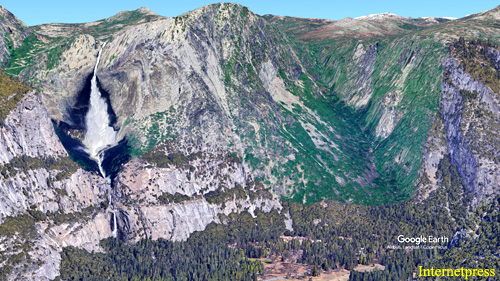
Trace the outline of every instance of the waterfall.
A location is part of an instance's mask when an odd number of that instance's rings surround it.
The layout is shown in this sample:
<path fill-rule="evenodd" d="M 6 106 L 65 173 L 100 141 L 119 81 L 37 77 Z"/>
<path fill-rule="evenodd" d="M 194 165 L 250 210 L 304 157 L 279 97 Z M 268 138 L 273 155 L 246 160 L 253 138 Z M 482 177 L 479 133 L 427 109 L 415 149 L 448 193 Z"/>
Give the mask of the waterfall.
<path fill-rule="evenodd" d="M 112 147 L 116 145 L 116 135 L 117 133 L 111 125 L 110 127 L 110 121 L 108 113 L 108 106 L 106 100 L 102 97 L 97 84 L 96 74 L 102 50 L 106 44 L 105 42 L 98 53 L 96 64 L 95 64 L 93 76 L 91 82 L 91 92 L 88 112 L 85 118 L 86 128 L 86 134 L 83 142 L 90 157 L 96 161 L 99 167 L 100 172 L 103 177 L 106 177 L 106 173 L 103 168 L 102 163 L 104 156 L 104 151 L 108 148 Z"/>
<path fill-rule="evenodd" d="M 112 235 L 115 239 L 117 236 L 117 231 L 118 231 L 117 227 L 117 223 L 116 214 L 114 208 L 113 202 L 112 199 L 111 194 L 108 194 L 108 206 L 110 206 L 112 215 L 113 224 L 111 229 Z"/>
<path fill-rule="evenodd" d="M 117 236 L 117 224 L 116 215 L 114 210 L 112 210 L 113 218 L 113 222 L 112 235 L 115 239 Z"/>
<path fill-rule="evenodd" d="M 103 163 L 106 150 L 117 145 L 116 137 L 117 133 L 111 125 L 110 127 L 110 118 L 108 112 L 108 103 L 102 96 L 97 83 L 97 73 L 102 51 L 106 44 L 105 42 L 98 53 L 91 81 L 91 90 L 88 111 L 85 117 L 85 121 L 86 129 L 83 141 L 84 149 L 88 154 L 90 158 L 94 160 L 98 164 L 99 170 L 102 176 L 108 179 L 108 183 L 111 188 L 111 180 L 103 167 Z M 112 236 L 116 238 L 118 235 L 118 228 L 115 207 L 112 200 L 111 193 L 109 193 L 108 203 L 111 213 L 111 230 Z"/>

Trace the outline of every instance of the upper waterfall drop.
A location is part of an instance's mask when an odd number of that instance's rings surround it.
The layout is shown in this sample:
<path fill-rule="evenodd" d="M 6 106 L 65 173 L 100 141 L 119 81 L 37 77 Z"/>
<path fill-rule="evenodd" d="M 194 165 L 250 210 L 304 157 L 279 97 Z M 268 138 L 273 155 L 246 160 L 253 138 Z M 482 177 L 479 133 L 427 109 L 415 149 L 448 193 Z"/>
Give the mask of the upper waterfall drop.
<path fill-rule="evenodd" d="M 117 144 L 116 139 L 117 132 L 114 129 L 110 124 L 110 120 L 108 112 L 108 105 L 105 99 L 101 95 L 97 82 L 96 74 L 102 51 L 106 44 L 105 42 L 99 51 L 94 69 L 94 71 L 91 82 L 91 92 L 88 112 L 85 118 L 86 130 L 85 137 L 83 142 L 90 157 L 96 161 L 103 177 L 107 176 L 102 166 L 102 162 L 104 159 L 104 151 L 108 148 L 115 146 Z"/>

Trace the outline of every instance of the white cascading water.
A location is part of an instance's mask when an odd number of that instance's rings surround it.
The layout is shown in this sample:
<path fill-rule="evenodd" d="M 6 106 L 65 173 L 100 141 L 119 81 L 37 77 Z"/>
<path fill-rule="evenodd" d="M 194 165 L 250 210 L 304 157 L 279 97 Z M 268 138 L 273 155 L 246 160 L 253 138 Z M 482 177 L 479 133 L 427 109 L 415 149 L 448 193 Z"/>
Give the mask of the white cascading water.
<path fill-rule="evenodd" d="M 115 239 L 117 236 L 117 224 L 116 215 L 114 210 L 112 210 L 113 218 L 113 224 L 112 235 Z"/>
<path fill-rule="evenodd" d="M 97 84 L 96 74 L 100 59 L 101 53 L 106 44 L 104 43 L 98 54 L 91 83 L 91 90 L 88 113 L 85 118 L 86 128 L 87 129 L 83 143 L 89 156 L 97 162 L 100 172 L 103 177 L 107 177 L 109 183 L 111 181 L 102 166 L 105 150 L 116 145 L 116 135 L 117 133 L 112 126 L 109 126 L 110 121 L 108 113 L 108 106 L 106 100 L 102 97 Z M 108 203 L 111 208 L 113 224 L 111 231 L 112 232 L 112 236 L 116 238 L 118 230 L 116 215 L 111 197 L 110 194 Z"/>
<path fill-rule="evenodd" d="M 101 173 L 104 178 L 106 174 L 102 166 L 102 162 L 104 157 L 104 153 L 105 149 L 116 145 L 116 135 L 117 133 L 112 126 L 108 126 L 110 122 L 108 112 L 108 106 L 105 99 L 102 97 L 97 85 L 96 74 L 102 50 L 106 44 L 105 42 L 99 51 L 96 63 L 94 69 L 94 73 L 91 82 L 91 92 L 88 112 L 85 119 L 87 129 L 83 143 L 85 146 L 89 156 L 97 162 Z"/>
<path fill-rule="evenodd" d="M 113 226 L 111 230 L 112 231 L 112 235 L 115 239 L 117 236 L 117 222 L 116 215 L 113 204 L 111 194 L 109 194 L 108 205 L 111 206 L 112 217 L 113 219 Z"/>

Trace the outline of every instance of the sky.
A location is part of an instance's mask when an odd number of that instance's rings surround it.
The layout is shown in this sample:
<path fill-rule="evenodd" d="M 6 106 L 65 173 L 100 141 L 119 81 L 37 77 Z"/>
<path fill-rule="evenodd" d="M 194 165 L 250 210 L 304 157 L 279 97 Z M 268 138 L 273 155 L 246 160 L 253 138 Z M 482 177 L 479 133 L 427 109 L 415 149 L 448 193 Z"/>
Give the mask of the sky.
<path fill-rule="evenodd" d="M 423 0 L 415 1 L 393 0 L 378 1 L 368 0 L 241 0 L 236 0 L 231 2 L 249 7 L 252 12 L 262 15 L 267 14 L 338 20 L 347 17 L 357 17 L 369 14 L 374 14 L 388 12 L 407 17 L 453 17 L 458 18 L 494 8 L 499 4 L 489 0 Z M 173 17 L 206 5 L 221 1 L 193 0 L 92 0 L 79 1 L 55 0 L 37 1 L 2 0 L 0 4 L 29 26 L 45 23 L 77 23 L 90 22 L 109 17 L 123 10 L 134 10 L 140 7 L 145 7 L 162 16 Z"/>

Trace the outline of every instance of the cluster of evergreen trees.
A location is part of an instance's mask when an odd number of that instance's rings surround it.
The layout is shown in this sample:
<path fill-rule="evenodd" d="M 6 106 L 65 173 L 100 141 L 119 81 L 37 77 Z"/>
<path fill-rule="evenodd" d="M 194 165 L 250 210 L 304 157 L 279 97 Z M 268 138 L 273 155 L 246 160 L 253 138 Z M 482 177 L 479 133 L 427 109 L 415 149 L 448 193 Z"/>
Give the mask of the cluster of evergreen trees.
<path fill-rule="evenodd" d="M 243 251 L 231 249 L 226 244 L 219 241 L 213 241 L 213 243 L 197 243 L 197 241 L 181 242 L 173 242 L 160 239 L 159 241 L 143 240 L 134 245 L 128 245 L 117 239 L 107 239 L 101 243 L 107 254 L 91 254 L 85 251 L 70 247 L 64 249 L 61 271 L 62 280 L 179 280 L 257 280 L 257 275 L 263 272 L 262 263 L 245 258 Z"/>
<path fill-rule="evenodd" d="M 255 219 L 248 212 L 224 218 L 228 224 L 210 224 L 205 231 L 195 233 L 185 242 L 156 241 L 144 240 L 134 245 L 128 245 L 114 239 L 105 240 L 102 244 L 107 254 L 97 253 L 92 254 L 75 248 L 64 248 L 61 274 L 63 280 L 100 280 L 103 276 L 118 280 L 192 280 L 253 280 L 262 272 L 262 263 L 248 259 L 264 257 L 273 258 L 280 257 L 284 260 L 306 264 L 316 268 L 316 273 L 338 268 L 343 268 L 351 270 L 361 263 L 366 264 L 377 261 L 387 266 L 387 270 L 375 273 L 402 278 L 411 273 L 416 266 L 424 261 L 428 263 L 438 252 L 429 250 L 413 251 L 407 258 L 404 251 L 387 251 L 384 246 L 396 242 L 395 237 L 401 233 L 409 235 L 423 229 L 429 233 L 434 233 L 434 227 L 447 224 L 427 224 L 432 214 L 425 215 L 424 211 L 412 204 L 373 207 L 347 206 L 332 202 L 326 208 L 318 204 L 303 206 L 293 203 L 284 207 L 294 219 L 294 232 L 285 230 L 282 217 L 277 211 L 266 214 L 258 212 Z M 297 235 L 309 238 L 301 241 L 295 239 L 287 243 L 278 237 L 284 233 L 290 235 Z M 422 216 L 422 226 L 414 229 L 412 220 L 416 219 L 418 215 Z M 316 219 L 321 218 L 321 222 L 316 225 L 310 215 Z M 402 221 L 398 214 L 408 218 Z M 437 231 L 449 231 L 438 227 Z M 373 216 L 379 218 L 371 222 Z"/>
<path fill-rule="evenodd" d="M 467 265 L 471 268 L 500 268 L 499 250 L 500 222 L 500 199 L 475 210 L 469 208 L 467 204 L 446 205 L 449 200 L 458 203 L 464 199 L 463 186 L 456 174 L 456 167 L 446 156 L 439 165 L 439 180 L 444 182 L 444 188 L 432 193 L 430 198 L 422 202 L 412 201 L 394 205 L 372 206 L 347 205 L 335 202 L 311 204 L 284 203 L 284 209 L 279 212 L 262 213 L 257 210 L 255 219 L 247 212 L 220 217 L 226 224 L 210 224 L 205 231 L 193 233 L 187 241 L 179 242 L 143 240 L 133 246 L 113 239 L 104 240 L 102 245 L 107 253 L 91 253 L 73 248 L 64 248 L 61 272 L 63 280 L 98 280 L 110 278 L 114 280 L 255 280 L 263 270 L 261 263 L 250 258 L 263 258 L 278 259 L 310 265 L 312 275 L 338 268 L 352 270 L 359 264 L 381 263 L 386 269 L 366 273 L 351 271 L 351 280 L 411 280 L 413 273 L 418 266 L 441 268 L 455 268 Z M 428 236 L 447 237 L 451 243 L 444 244 L 448 249 L 391 250 L 388 245 L 399 245 L 397 239 L 400 234 L 409 237 Z M 478 239 L 451 239 L 460 229 L 475 230 L 470 235 L 478 235 Z M 284 213 L 289 213 L 293 221 L 293 231 L 285 230 Z M 302 241 L 295 239 L 287 242 L 280 238 L 281 235 L 305 237 Z M 463 214 L 468 214 L 466 218 L 459 218 Z"/>

